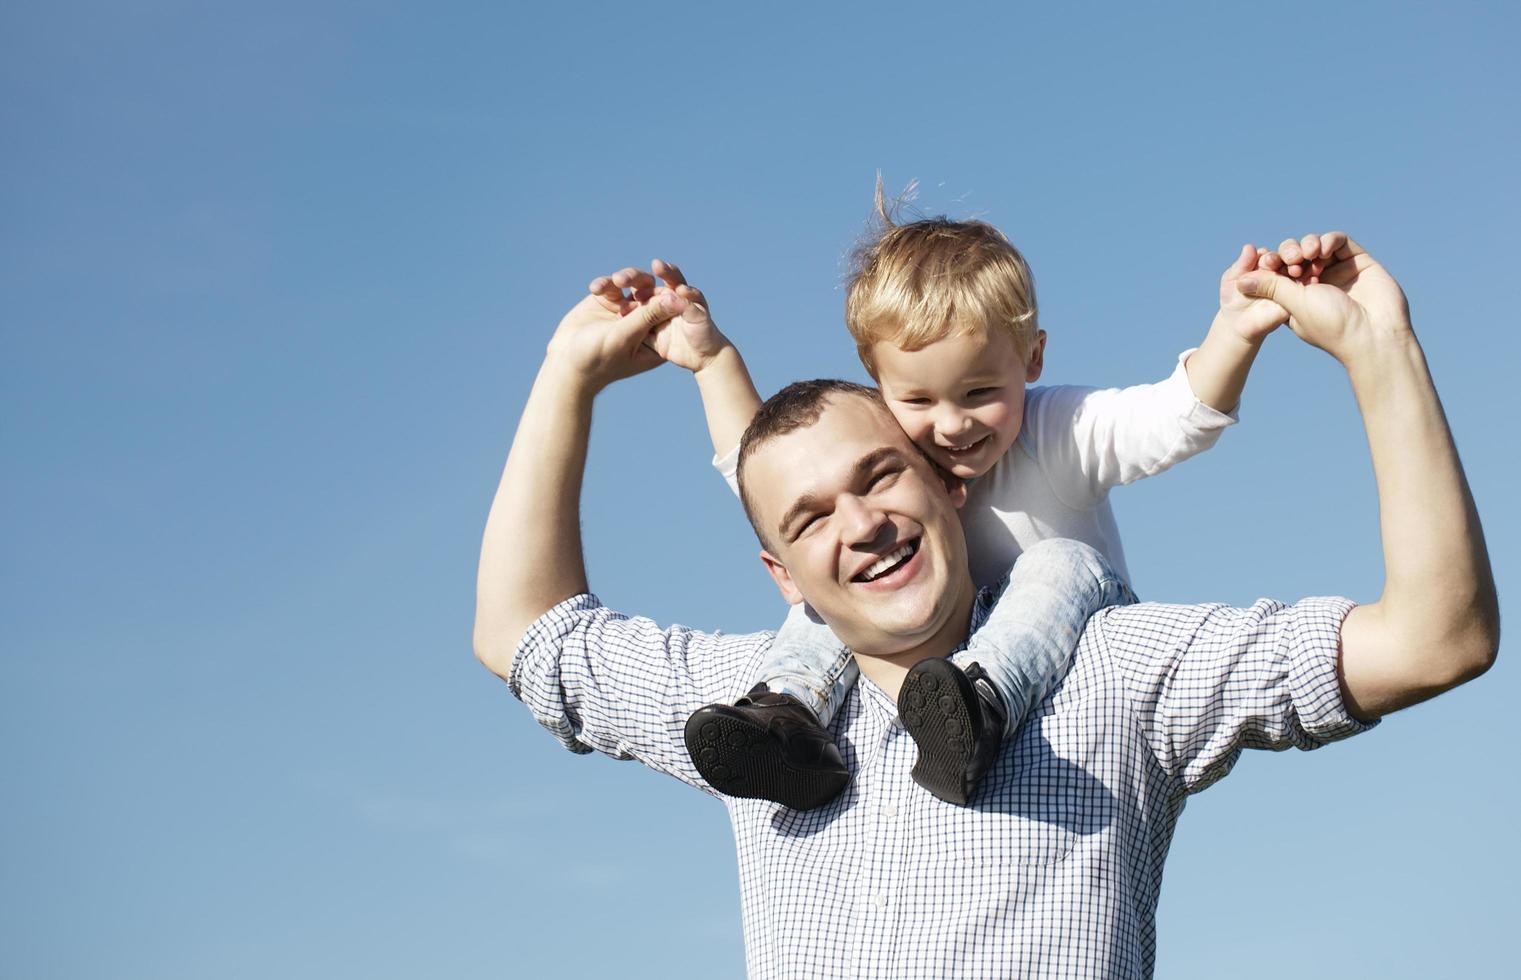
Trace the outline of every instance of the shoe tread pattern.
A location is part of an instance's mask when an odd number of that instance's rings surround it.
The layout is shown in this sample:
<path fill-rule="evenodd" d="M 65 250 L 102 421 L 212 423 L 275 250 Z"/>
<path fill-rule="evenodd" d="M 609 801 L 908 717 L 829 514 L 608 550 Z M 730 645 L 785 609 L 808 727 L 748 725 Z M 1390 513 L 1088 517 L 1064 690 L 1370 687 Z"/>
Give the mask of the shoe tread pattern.
<path fill-rule="evenodd" d="M 948 660 L 937 658 L 917 664 L 906 677 L 899 701 L 901 722 L 918 746 L 918 759 L 911 773 L 913 780 L 937 797 L 948 802 L 966 805 L 973 787 L 969 786 L 967 776 L 974 749 L 975 730 L 971 712 L 976 695 L 971 683 L 959 669 Z"/>
<path fill-rule="evenodd" d="M 725 795 L 742 798 L 766 799 L 799 810 L 812 809 L 838 796 L 848 777 L 798 769 L 789 763 L 779 742 L 747 717 L 710 711 L 699 711 L 688 722 L 685 734 L 688 751 L 701 776 L 712 788 Z"/>

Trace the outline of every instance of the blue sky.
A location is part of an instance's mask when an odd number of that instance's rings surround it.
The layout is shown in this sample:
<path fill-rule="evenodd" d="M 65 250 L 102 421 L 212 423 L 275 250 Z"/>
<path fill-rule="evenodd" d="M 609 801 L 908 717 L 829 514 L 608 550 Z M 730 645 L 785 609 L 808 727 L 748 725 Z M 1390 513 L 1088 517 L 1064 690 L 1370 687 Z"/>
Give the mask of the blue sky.
<path fill-rule="evenodd" d="M 718 803 L 635 766 L 565 754 L 470 655 L 478 535 L 547 336 L 591 276 L 659 256 L 681 262 L 747 355 L 763 392 L 803 375 L 863 376 L 840 322 L 845 256 L 865 226 L 875 172 L 897 187 L 917 178 L 922 210 L 992 220 L 1023 248 L 1038 276 L 1050 383 L 1126 384 L 1158 379 L 1210 323 L 1218 275 L 1242 244 L 1342 226 L 1403 281 L 1485 524 L 1507 620 L 1514 620 L 1517 365 L 1513 309 L 1518 18 L 1510 4 L 1346 5 L 1305 10 L 1209 5 L 664 6 L 144 3 L 11 6 L 1 15 L 0 436 L 5 537 L 0 699 L 0 976 L 58 978 L 648 976 L 741 975 L 743 967 L 734 850 Z M 1505 651 L 1484 679 L 1322 753 L 1253 756 L 1187 808 L 1173 846 L 1159 919 L 1158 976 L 1515 976 L 1518 878 L 1515 667 Z M 1200 460 L 1115 495 L 1128 558 L 1142 597 L 1177 601 L 1378 594 L 1382 576 L 1371 473 L 1348 385 L 1332 361 L 1283 332 L 1270 339 L 1247 390 L 1240 426 Z M 664 369 L 609 392 L 599 405 L 583 515 L 592 585 L 610 605 L 704 628 L 766 629 L 784 616 L 734 501 L 712 470 L 691 379 Z"/>

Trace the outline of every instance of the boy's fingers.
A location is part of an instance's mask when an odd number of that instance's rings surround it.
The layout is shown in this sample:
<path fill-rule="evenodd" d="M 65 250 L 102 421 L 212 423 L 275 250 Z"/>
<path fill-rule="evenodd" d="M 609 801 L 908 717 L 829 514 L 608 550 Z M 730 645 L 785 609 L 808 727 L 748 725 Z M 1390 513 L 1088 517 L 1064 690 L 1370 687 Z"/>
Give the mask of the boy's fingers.
<path fill-rule="evenodd" d="M 1255 267 L 1258 256 L 1257 250 L 1250 244 L 1246 244 L 1226 272 L 1226 277 L 1233 278 Z"/>
<path fill-rule="evenodd" d="M 1275 252 L 1267 251 L 1259 256 L 1258 268 L 1271 273 L 1276 273 L 1283 269 L 1285 264 L 1283 258 Z"/>
<path fill-rule="evenodd" d="M 1289 265 L 1297 265 L 1302 258 L 1298 241 L 1291 238 L 1283 241 L 1278 248 L 1278 252 L 1285 262 Z"/>
<path fill-rule="evenodd" d="M 1300 250 L 1303 259 L 1312 263 L 1321 256 L 1321 243 L 1318 235 L 1309 234 L 1300 239 Z"/>

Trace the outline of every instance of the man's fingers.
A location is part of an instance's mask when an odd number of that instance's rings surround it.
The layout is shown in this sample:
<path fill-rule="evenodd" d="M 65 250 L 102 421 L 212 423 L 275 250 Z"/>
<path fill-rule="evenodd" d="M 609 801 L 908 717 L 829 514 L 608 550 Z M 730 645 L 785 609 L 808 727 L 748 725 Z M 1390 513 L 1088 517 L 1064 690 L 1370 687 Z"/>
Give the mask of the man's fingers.
<path fill-rule="evenodd" d="M 1285 263 L 1282 257 L 1275 252 L 1265 251 L 1259 254 L 1258 263 L 1258 268 L 1271 273 L 1277 273 L 1284 269 Z"/>
<path fill-rule="evenodd" d="M 610 276 L 601 276 L 591 281 L 588 287 L 589 293 L 596 298 L 603 307 L 611 312 L 623 314 L 626 298 L 621 290 L 616 286 Z"/>
<path fill-rule="evenodd" d="M 683 302 L 671 292 L 662 293 L 651 302 L 641 306 L 622 317 L 614 329 L 621 336 L 633 342 L 641 340 L 655 327 L 671 318 L 680 312 Z"/>
<path fill-rule="evenodd" d="M 656 276 L 670 286 L 674 287 L 686 284 L 686 280 L 683 273 L 676 265 L 656 258 L 652 263 L 652 270 Z"/>
<path fill-rule="evenodd" d="M 1287 265 L 1298 265 L 1302 258 L 1299 242 L 1294 239 L 1290 238 L 1284 240 L 1280 245 L 1277 251 Z"/>
<path fill-rule="evenodd" d="M 1328 266 L 1320 278 L 1322 282 L 1339 287 L 1344 287 L 1364 271 L 1377 265 L 1376 261 L 1365 252 L 1359 251 Z M 1337 255 L 1341 255 L 1343 250 L 1339 250 Z"/>
<path fill-rule="evenodd" d="M 1253 298 L 1270 300 L 1277 303 L 1292 317 L 1298 317 L 1304 309 L 1306 287 L 1300 283 L 1283 275 L 1272 275 L 1260 271 L 1247 274 L 1236 281 L 1237 288 L 1243 295 Z"/>
<path fill-rule="evenodd" d="M 1322 256 L 1320 237 L 1315 234 L 1308 234 L 1301 239 L 1299 245 L 1302 258 L 1306 263 L 1312 263 Z"/>
<path fill-rule="evenodd" d="M 700 289 L 684 284 L 677 287 L 676 291 L 679 296 L 688 302 L 700 305 L 706 309 L 708 306 L 705 296 Z"/>

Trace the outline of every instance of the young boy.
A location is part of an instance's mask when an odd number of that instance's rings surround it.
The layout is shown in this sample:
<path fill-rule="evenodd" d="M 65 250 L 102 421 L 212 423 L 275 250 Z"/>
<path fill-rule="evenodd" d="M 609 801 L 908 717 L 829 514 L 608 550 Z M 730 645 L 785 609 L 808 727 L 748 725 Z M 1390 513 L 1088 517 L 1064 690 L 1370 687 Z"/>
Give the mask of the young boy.
<path fill-rule="evenodd" d="M 987 223 L 936 218 L 895 226 L 878 197 L 884 233 L 860 252 L 847 294 L 846 320 L 862 361 L 905 433 L 950 477 L 973 482 L 962 515 L 974 581 L 985 587 L 1008 573 L 1010 582 L 989 618 L 961 654 L 920 662 L 907 675 L 899 699 L 899 716 L 920 750 L 913 779 L 940 799 L 966 805 L 999 750 L 1066 667 L 1087 618 L 1105 605 L 1134 600 L 1131 594 L 1103 594 L 1060 546 L 1035 547 L 1046 538 L 1076 538 L 1098 549 L 1129 580 L 1108 494 L 1110 488 L 1155 474 L 1213 445 L 1232 415 L 1259 345 L 1287 316 L 1275 303 L 1244 298 L 1234 285 L 1267 252 L 1247 246 L 1221 278 L 1221 307 L 1201 347 L 1183 354 L 1173 375 L 1158 384 L 1107 390 L 1062 386 L 1025 390 L 1042 372 L 1046 333 L 1038 327 L 1033 278 L 1020 252 Z M 691 716 L 685 734 L 697 769 L 714 788 L 728 795 L 769 799 L 800 810 L 822 805 L 845 788 L 850 776 L 826 728 L 858 675 L 852 658 L 825 625 L 796 605 L 772 646 L 755 687 L 735 704 L 708 705 Z M 657 261 L 652 270 L 685 301 L 681 315 L 651 337 L 661 356 L 695 372 L 720 469 L 735 492 L 737 445 L 760 401 L 737 349 L 712 325 L 703 295 L 686 284 L 679 268 Z M 658 291 L 650 274 L 628 269 L 590 285 L 611 307 L 646 301 Z M 913 555 L 886 555 L 856 576 L 863 582 L 888 577 Z M 1305 238 L 1302 259 L 1311 266 L 1341 245 L 1337 237 Z M 806 522 L 788 534 L 808 534 Z"/>

